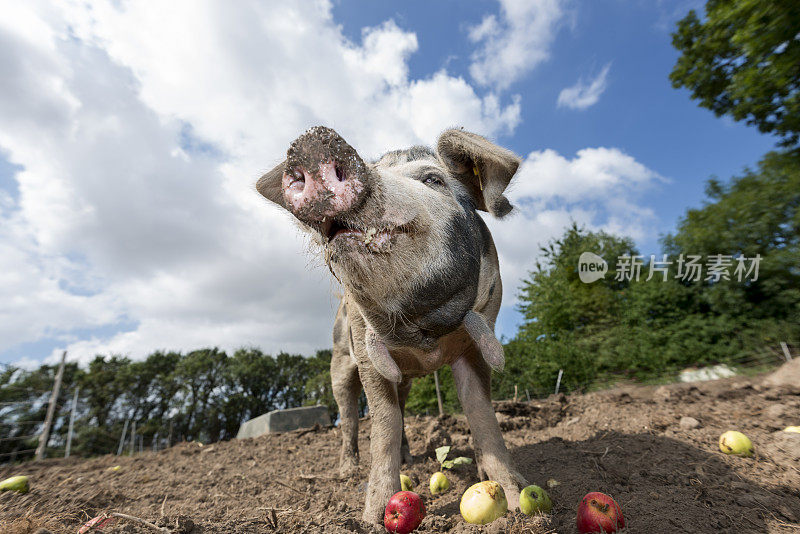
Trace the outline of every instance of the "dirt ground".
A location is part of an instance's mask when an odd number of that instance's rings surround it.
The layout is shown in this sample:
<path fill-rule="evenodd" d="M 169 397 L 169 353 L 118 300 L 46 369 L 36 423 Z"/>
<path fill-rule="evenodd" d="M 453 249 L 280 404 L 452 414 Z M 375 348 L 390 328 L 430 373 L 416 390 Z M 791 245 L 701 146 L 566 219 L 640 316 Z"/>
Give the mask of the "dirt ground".
<path fill-rule="evenodd" d="M 787 425 L 800 425 L 800 381 L 773 387 L 762 376 L 656 387 L 631 386 L 587 395 L 556 396 L 530 403 L 496 402 L 498 418 L 517 465 L 530 482 L 545 486 L 549 478 L 559 482 L 549 490 L 555 505 L 552 515 L 532 518 L 512 513 L 483 528 L 465 524 L 458 511 L 459 496 L 478 479 L 475 465 L 460 466 L 448 472 L 453 487 L 447 495 L 432 498 L 426 483 L 438 466 L 429 449 L 450 440 L 456 455 L 472 456 L 466 422 L 461 416 L 442 418 L 406 417 L 406 428 L 416 462 L 402 470 L 417 483 L 428 512 L 419 532 L 574 533 L 577 504 L 587 491 L 603 491 L 620 502 L 631 533 L 787 533 L 800 531 L 800 435 L 780 431 Z M 384 530 L 360 522 L 369 462 L 369 419 L 362 421 L 360 433 L 361 469 L 358 476 L 340 480 L 337 473 L 340 436 L 337 428 L 322 428 L 205 445 L 185 442 L 164 451 L 128 457 L 107 456 L 93 459 L 56 459 L 0 469 L 0 479 L 16 474 L 28 474 L 32 491 L 26 494 L 0 493 L 0 533 L 75 533 L 83 521 L 104 512 L 116 511 L 148 520 L 173 533 L 370 533 Z M 719 452 L 717 442 L 720 433 L 735 428 L 750 436 L 757 452 L 754 458 L 729 457 Z M 102 532 L 146 533 L 155 531 L 125 520 Z"/>

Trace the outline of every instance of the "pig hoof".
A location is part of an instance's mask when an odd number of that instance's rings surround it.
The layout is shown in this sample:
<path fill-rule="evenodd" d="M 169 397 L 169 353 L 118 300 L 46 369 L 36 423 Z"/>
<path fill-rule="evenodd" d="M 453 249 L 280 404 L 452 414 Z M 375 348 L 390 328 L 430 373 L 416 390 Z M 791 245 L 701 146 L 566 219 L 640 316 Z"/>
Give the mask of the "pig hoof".
<path fill-rule="evenodd" d="M 368 501 L 362 516 L 362 520 L 366 523 L 376 525 L 383 525 L 383 518 L 384 506 L 371 506 Z M 388 497 L 386 501 L 388 502 Z"/>

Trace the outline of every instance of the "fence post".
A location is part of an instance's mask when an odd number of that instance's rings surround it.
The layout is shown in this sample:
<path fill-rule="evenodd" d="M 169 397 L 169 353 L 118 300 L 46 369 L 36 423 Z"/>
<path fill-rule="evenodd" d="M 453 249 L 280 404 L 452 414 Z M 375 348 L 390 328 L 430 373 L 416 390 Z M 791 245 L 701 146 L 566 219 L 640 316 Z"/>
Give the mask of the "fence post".
<path fill-rule="evenodd" d="M 787 362 L 791 361 L 792 357 L 790 352 L 786 343 L 782 341 L 780 344 L 784 354 L 784 356 Z"/>
<path fill-rule="evenodd" d="M 167 448 L 169 448 L 172 446 L 173 428 L 173 418 L 171 418 L 170 421 L 168 437 L 167 444 Z"/>
<path fill-rule="evenodd" d="M 130 453 L 130 456 L 133 456 L 135 454 L 135 450 L 136 428 L 136 424 L 135 420 L 132 420 L 131 427 Z"/>
<path fill-rule="evenodd" d="M 152 442 L 152 450 L 157 453 L 158 448 L 158 444 L 159 434 L 160 433 L 156 432 L 153 437 Z"/>
<path fill-rule="evenodd" d="M 122 435 L 120 439 L 120 440 L 117 452 L 117 456 L 121 456 L 123 449 L 127 432 L 128 425 L 129 423 L 129 419 L 126 419 L 124 423 Z"/>
<path fill-rule="evenodd" d="M 53 390 L 49 402 L 45 423 L 39 438 L 39 442 L 35 454 L 36 461 L 44 458 L 46 446 L 49 440 L 52 423 L 54 416 L 61 385 L 67 351 L 63 351 L 60 364 L 56 375 Z"/>
<path fill-rule="evenodd" d="M 528 402 L 532 401 L 531 400 L 528 388 L 525 389 L 526 395 Z"/>
<path fill-rule="evenodd" d="M 438 407 L 439 413 L 439 417 L 444 415 L 443 405 L 441 396 L 440 387 L 438 376 L 438 372 L 434 370 L 434 376 Z"/>
<path fill-rule="evenodd" d="M 76 406 L 79 394 L 80 388 L 76 387 L 73 398 L 71 407 L 67 441 L 66 446 L 65 454 L 65 458 L 68 458 L 70 456 L 72 437 L 73 437 L 74 425 Z"/>
<path fill-rule="evenodd" d="M 560 387 L 561 380 L 563 375 L 563 369 L 560 369 L 559 372 L 555 389 L 555 394 L 558 394 Z"/>

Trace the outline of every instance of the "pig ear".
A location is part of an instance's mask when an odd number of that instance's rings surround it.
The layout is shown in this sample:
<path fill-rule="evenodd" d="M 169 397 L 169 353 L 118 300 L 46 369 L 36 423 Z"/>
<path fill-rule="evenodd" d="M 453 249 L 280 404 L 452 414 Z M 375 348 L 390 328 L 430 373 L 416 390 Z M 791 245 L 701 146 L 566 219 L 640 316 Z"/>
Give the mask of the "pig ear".
<path fill-rule="evenodd" d="M 286 209 L 282 187 L 282 179 L 286 166 L 286 161 L 284 161 L 258 179 L 256 184 L 256 188 L 259 193 L 266 198 L 271 201 Z"/>
<path fill-rule="evenodd" d="M 466 315 L 463 323 L 466 331 L 477 347 L 483 358 L 492 369 L 498 372 L 502 371 L 505 363 L 503 346 L 497 338 L 483 316 L 474 311 L 470 310 Z"/>
<path fill-rule="evenodd" d="M 476 202 L 476 207 L 501 219 L 512 210 L 512 206 L 503 193 L 520 165 L 521 159 L 512 152 L 498 146 L 481 136 L 459 129 L 449 129 L 442 133 L 438 140 L 437 151 L 440 157 L 450 171 L 466 188 Z"/>
<path fill-rule="evenodd" d="M 391 382 L 396 383 L 400 383 L 402 379 L 402 374 L 397 364 L 390 354 L 386 346 L 374 330 L 368 326 L 366 330 L 365 341 L 366 350 L 368 357 L 376 370 L 385 378 Z"/>

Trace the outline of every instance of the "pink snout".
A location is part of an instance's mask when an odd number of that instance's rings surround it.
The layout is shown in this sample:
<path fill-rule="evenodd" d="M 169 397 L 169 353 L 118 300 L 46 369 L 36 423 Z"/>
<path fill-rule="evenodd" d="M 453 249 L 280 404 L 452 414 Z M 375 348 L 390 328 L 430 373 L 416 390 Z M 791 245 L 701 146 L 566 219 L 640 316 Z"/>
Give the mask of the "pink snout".
<path fill-rule="evenodd" d="M 333 159 L 319 164 L 318 172 L 312 173 L 300 166 L 287 170 L 282 176 L 282 188 L 286 205 L 293 214 L 302 220 L 319 222 L 325 218 L 345 213 L 357 203 L 364 188 L 363 182 L 356 177 L 348 175 L 344 168 L 340 166 Z"/>

